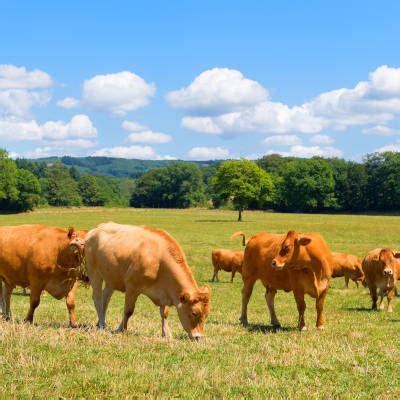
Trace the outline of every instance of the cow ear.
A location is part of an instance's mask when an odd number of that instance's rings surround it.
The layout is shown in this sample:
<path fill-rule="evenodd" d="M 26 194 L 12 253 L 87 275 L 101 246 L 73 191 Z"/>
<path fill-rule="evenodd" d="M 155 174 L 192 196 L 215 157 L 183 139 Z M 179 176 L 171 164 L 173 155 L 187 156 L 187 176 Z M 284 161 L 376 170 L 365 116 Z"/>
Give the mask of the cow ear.
<path fill-rule="evenodd" d="M 208 303 L 210 298 L 211 290 L 209 286 L 208 285 L 204 285 L 201 289 L 200 287 L 200 298 L 202 302 Z"/>
<path fill-rule="evenodd" d="M 68 238 L 71 239 L 74 233 L 75 232 L 74 227 L 70 226 L 69 228 L 68 226 Z"/>
<path fill-rule="evenodd" d="M 398 252 L 393 252 L 393 256 L 396 258 L 400 258 L 400 252 L 396 251 Z"/>
<path fill-rule="evenodd" d="M 188 303 L 190 301 L 190 297 L 191 297 L 189 293 L 187 292 L 182 292 L 180 295 L 180 302 L 184 304 L 184 303 Z"/>
<path fill-rule="evenodd" d="M 309 244 L 312 240 L 313 239 L 309 238 L 302 236 L 304 237 L 301 237 L 297 239 L 296 238 L 296 243 L 301 246 L 305 246 Z"/>
<path fill-rule="evenodd" d="M 372 257 L 372 260 L 377 261 L 379 260 L 379 256 L 380 255 L 376 254 Z"/>

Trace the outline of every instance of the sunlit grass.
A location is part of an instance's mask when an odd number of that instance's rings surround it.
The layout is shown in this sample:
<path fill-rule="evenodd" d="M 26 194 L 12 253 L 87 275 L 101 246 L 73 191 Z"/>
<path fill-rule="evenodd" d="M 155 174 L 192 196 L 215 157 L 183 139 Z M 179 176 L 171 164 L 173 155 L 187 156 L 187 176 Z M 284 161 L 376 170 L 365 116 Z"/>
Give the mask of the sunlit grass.
<path fill-rule="evenodd" d="M 171 315 L 172 340 L 162 340 L 158 309 L 144 296 L 139 299 L 127 333 L 116 335 L 110 331 L 95 330 L 96 317 L 89 289 L 82 286 L 78 289 L 76 314 L 81 327 L 75 330 L 67 328 L 67 310 L 64 302 L 45 295 L 36 313 L 34 327 L 21 323 L 28 308 L 28 297 L 21 296 L 18 288 L 12 299 L 12 310 L 16 322 L 0 322 L 0 398 L 84 398 L 105 397 L 250 398 L 281 397 L 300 398 L 312 397 L 325 398 L 339 397 L 350 398 L 395 398 L 400 396 L 400 304 L 396 297 L 393 313 L 369 311 L 370 299 L 365 288 L 356 289 L 352 282 L 346 291 L 343 279 L 334 280 L 326 300 L 326 331 L 316 331 L 314 301 L 308 297 L 306 317 L 308 331 L 300 333 L 295 330 L 297 313 L 292 294 L 277 293 L 277 312 L 284 329 L 274 334 L 270 329 L 262 285 L 256 284 L 249 307 L 250 328 L 242 328 L 238 322 L 241 299 L 241 276 L 237 275 L 233 284 L 229 283 L 231 274 L 220 272 L 221 283 L 209 283 L 212 274 L 211 249 L 217 247 L 240 249 L 240 240 L 229 240 L 230 234 L 241 229 L 249 235 L 260 231 L 281 232 L 293 229 L 303 232 L 321 232 L 333 250 L 353 253 L 362 256 L 370 249 L 380 246 L 400 248 L 400 217 L 385 216 L 314 215 L 244 212 L 244 222 L 238 224 L 235 212 L 207 210 L 145 210 L 100 208 L 96 209 L 46 209 L 26 214 L 0 216 L 0 225 L 35 223 L 90 229 L 99 223 L 112 220 L 120 223 L 145 224 L 166 229 L 181 243 L 199 284 L 208 283 L 212 288 L 212 310 L 206 325 L 207 339 L 200 343 L 193 343 L 187 339 L 174 310 Z M 107 319 L 111 329 L 117 327 L 123 310 L 123 295 L 116 293 L 112 298 Z"/>

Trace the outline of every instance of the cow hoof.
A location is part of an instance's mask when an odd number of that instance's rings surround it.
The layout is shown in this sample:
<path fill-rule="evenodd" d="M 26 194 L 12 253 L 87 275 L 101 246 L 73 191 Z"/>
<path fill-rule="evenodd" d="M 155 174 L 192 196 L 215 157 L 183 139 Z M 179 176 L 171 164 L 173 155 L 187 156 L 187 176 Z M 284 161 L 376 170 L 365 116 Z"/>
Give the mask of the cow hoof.
<path fill-rule="evenodd" d="M 102 330 L 106 329 L 106 325 L 104 324 L 100 324 L 99 321 L 96 325 L 97 328 L 101 330 Z"/>
<path fill-rule="evenodd" d="M 323 331 L 325 329 L 323 325 L 319 326 L 317 326 L 317 329 L 321 331 Z"/>
<path fill-rule="evenodd" d="M 243 325 L 245 327 L 249 326 L 248 325 L 248 320 L 243 318 L 238 319 L 240 320 L 241 325 Z"/>
<path fill-rule="evenodd" d="M 303 327 L 299 326 L 298 329 L 300 331 L 307 331 L 307 327 L 305 326 L 301 326 Z"/>
<path fill-rule="evenodd" d="M 273 329 L 274 329 L 278 330 L 282 328 L 281 324 L 279 323 L 272 323 L 272 325 Z"/>
<path fill-rule="evenodd" d="M 70 323 L 69 326 L 69 328 L 75 329 L 78 328 L 78 324 L 76 323 Z"/>
<path fill-rule="evenodd" d="M 392 313 L 394 311 L 391 309 L 386 310 L 389 312 L 387 313 Z"/>

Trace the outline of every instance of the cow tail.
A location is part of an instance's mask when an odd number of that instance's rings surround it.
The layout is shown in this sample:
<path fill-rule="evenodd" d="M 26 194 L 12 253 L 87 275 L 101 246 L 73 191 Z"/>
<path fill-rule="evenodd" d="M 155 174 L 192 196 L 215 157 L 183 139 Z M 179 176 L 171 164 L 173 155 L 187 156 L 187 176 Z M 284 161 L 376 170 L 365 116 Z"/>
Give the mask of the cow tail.
<path fill-rule="evenodd" d="M 245 237 L 245 233 L 242 231 L 237 231 L 239 232 L 235 232 L 231 237 L 231 239 L 233 239 L 241 236 L 242 238 L 242 246 L 246 246 L 247 242 Z"/>

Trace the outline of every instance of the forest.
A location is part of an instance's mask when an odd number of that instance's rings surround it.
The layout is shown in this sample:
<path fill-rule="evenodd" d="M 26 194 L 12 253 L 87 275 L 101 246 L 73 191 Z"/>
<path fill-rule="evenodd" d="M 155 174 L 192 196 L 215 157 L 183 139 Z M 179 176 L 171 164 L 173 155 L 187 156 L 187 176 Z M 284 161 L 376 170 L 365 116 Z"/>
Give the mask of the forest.
<path fill-rule="evenodd" d="M 204 162 L 121 160 L 102 157 L 75 158 L 67 157 L 41 160 L 11 159 L 6 150 L 0 150 L 0 211 L 5 212 L 21 212 L 44 206 L 104 206 L 166 208 L 187 208 L 191 207 L 230 208 L 239 210 L 239 220 L 244 209 L 273 210 L 287 212 L 331 212 L 400 211 L 400 153 L 389 152 L 367 154 L 361 162 L 316 157 L 309 159 L 282 156 L 275 154 L 265 156 L 255 161 L 244 160 L 212 161 Z"/>

